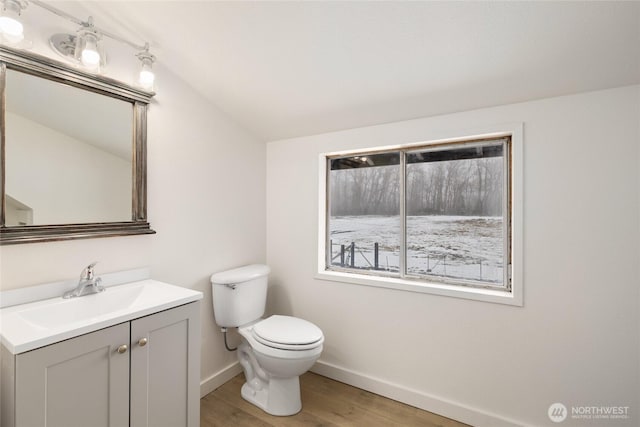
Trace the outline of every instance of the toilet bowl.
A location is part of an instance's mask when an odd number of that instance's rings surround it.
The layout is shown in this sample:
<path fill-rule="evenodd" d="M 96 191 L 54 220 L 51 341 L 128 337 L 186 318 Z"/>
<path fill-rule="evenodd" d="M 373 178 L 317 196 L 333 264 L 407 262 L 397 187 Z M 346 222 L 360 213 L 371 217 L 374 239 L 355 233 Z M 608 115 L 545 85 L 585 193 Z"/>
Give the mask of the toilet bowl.
<path fill-rule="evenodd" d="M 246 381 L 242 387 L 241 394 L 244 399 L 262 409 L 269 414 L 281 416 L 293 415 L 300 411 L 302 406 L 300 395 L 299 376 L 311 368 L 322 352 L 324 339 L 322 332 L 316 325 L 303 319 L 290 316 L 275 315 L 262 319 L 266 303 L 267 277 L 270 271 L 267 265 L 251 265 L 211 275 L 213 304 L 215 320 L 225 334 L 225 344 L 227 327 L 237 328 L 241 341 L 237 349 L 239 362 L 243 369 Z"/>
<path fill-rule="evenodd" d="M 305 320 L 287 316 L 272 316 L 266 319 L 238 328 L 242 341 L 238 349 L 238 356 L 245 374 L 246 381 L 241 390 L 242 397 L 272 415 L 292 415 L 302 410 L 299 384 L 299 376 L 309 370 L 320 356 L 324 339 L 319 328 Z"/>

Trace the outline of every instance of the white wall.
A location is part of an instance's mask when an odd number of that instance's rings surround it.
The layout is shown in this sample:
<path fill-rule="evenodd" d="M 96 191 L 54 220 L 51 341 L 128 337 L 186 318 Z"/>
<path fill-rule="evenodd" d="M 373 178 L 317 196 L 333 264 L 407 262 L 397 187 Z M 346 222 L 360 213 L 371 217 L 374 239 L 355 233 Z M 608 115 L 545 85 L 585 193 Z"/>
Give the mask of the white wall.
<path fill-rule="evenodd" d="M 96 268 L 98 274 L 146 266 L 151 266 L 152 278 L 205 292 L 202 304 L 202 363 L 201 378 L 206 379 L 235 361 L 236 354 L 225 352 L 221 335 L 213 325 L 209 279 L 210 273 L 248 263 L 265 261 L 265 145 L 247 133 L 178 78 L 157 65 L 157 95 L 149 109 L 148 126 L 148 216 L 155 235 L 107 238 L 4 246 L 0 247 L 0 289 L 4 290 L 60 280 L 76 279 L 86 264 L 95 260 L 100 262 Z"/>
<path fill-rule="evenodd" d="M 125 160 L 89 144 L 57 131 L 20 115 L 6 112 L 7 134 L 6 155 L 8 160 L 6 166 L 6 193 L 32 208 L 34 224 L 52 224 L 94 222 L 131 221 L 131 200 L 132 194 L 131 160 Z"/>
<path fill-rule="evenodd" d="M 157 279 L 203 291 L 202 312 L 202 362 L 201 379 L 206 380 L 237 360 L 237 355 L 224 349 L 222 336 L 214 322 L 209 278 L 213 272 L 252 263 L 266 262 L 265 204 L 266 148 L 264 142 L 257 140 L 181 82 L 168 74 L 162 74 L 157 77 L 159 81 L 157 103 L 151 106 L 149 129 L 148 173 L 149 185 L 148 199 L 149 219 L 153 229 L 157 231 L 151 243 L 152 276 Z"/>
<path fill-rule="evenodd" d="M 551 403 L 561 402 L 568 406 L 631 406 L 631 419 L 610 421 L 613 426 L 637 425 L 640 416 L 639 393 L 639 300 L 640 218 L 639 195 L 640 87 L 634 86 L 332 133 L 269 143 L 267 149 L 267 261 L 272 267 L 270 310 L 303 317 L 322 327 L 326 337 L 324 352 L 316 370 L 400 398 L 412 403 L 476 425 L 522 424 L 553 425 L 546 414 Z M 423 141 L 472 128 L 509 122 L 524 122 L 524 307 L 518 307 L 318 280 L 314 278 L 316 256 L 318 153 Z M 566 420 L 563 426 L 601 425 L 598 421 Z"/>

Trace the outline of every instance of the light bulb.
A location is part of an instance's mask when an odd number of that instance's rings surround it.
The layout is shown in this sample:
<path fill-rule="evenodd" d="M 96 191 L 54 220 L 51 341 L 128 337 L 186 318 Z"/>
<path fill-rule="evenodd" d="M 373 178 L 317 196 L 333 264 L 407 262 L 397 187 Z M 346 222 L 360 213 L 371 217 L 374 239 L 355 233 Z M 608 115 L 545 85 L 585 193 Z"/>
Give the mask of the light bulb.
<path fill-rule="evenodd" d="M 95 50 L 87 47 L 82 51 L 81 58 L 82 64 L 90 68 L 95 68 L 100 62 L 100 57 L 99 53 Z"/>
<path fill-rule="evenodd" d="M 5 9 L 3 14 L 0 18 L 0 31 L 6 40 L 10 43 L 20 43 L 24 38 L 24 29 L 23 25 L 19 20 L 21 9 L 20 3 L 13 1 L 7 1 L 5 4 Z"/>
<path fill-rule="evenodd" d="M 98 38 L 97 34 L 89 30 L 86 30 L 79 32 L 79 37 L 80 61 L 84 66 L 92 70 L 95 70 L 99 68 L 101 61 L 101 56 L 98 47 Z"/>
<path fill-rule="evenodd" d="M 96 67 L 100 62 L 100 55 L 97 49 L 97 43 L 96 39 L 94 35 L 90 33 L 86 33 L 84 37 L 85 37 L 85 44 L 83 49 L 81 53 L 81 62 L 86 66 L 92 68 Z"/>
<path fill-rule="evenodd" d="M 150 70 L 141 69 L 139 76 L 139 83 L 143 88 L 148 89 L 152 89 L 154 84 L 155 77 L 154 73 Z"/>
<path fill-rule="evenodd" d="M 23 40 L 24 36 L 23 31 L 23 25 L 18 21 L 14 19 L 4 16 L 0 17 L 0 29 L 5 39 L 11 43 L 18 43 Z"/>
<path fill-rule="evenodd" d="M 155 76 L 152 70 L 152 65 L 155 59 L 153 55 L 148 52 L 148 44 L 146 49 L 136 55 L 142 63 L 142 67 L 139 74 L 138 80 L 138 84 L 144 89 L 149 90 L 153 90 Z"/>

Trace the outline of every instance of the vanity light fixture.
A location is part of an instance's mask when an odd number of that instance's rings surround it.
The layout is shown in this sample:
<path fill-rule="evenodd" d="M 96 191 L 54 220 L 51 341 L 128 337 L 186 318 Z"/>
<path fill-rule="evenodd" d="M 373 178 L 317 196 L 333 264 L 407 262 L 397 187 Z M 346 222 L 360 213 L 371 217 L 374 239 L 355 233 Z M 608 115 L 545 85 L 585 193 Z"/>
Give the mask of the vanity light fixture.
<path fill-rule="evenodd" d="M 91 16 L 86 21 L 82 20 L 41 0 L 0 0 L 2 7 L 0 19 L 0 42 L 19 47 L 25 43 L 20 43 L 24 38 L 23 25 L 18 18 L 26 7 L 31 4 L 38 6 L 54 14 L 80 26 L 76 34 L 55 34 L 49 38 L 49 44 L 54 51 L 66 58 L 80 65 L 92 73 L 101 73 L 101 67 L 106 64 L 106 55 L 102 48 L 100 41 L 105 37 L 118 41 L 131 47 L 137 52 L 135 56 L 141 61 L 141 69 L 136 84 L 146 91 L 153 91 L 155 77 L 151 67 L 156 57 L 149 52 L 149 42 L 141 45 L 132 42 L 118 35 L 95 26 Z"/>
<path fill-rule="evenodd" d="M 145 49 L 137 54 L 136 55 L 141 62 L 142 63 L 142 67 L 139 74 L 138 82 L 141 87 L 148 90 L 153 90 L 155 78 L 155 74 L 152 70 L 152 65 L 155 61 L 155 56 L 149 52 L 149 44 L 145 44 Z"/>
<path fill-rule="evenodd" d="M 0 17 L 0 33 L 2 36 L 3 41 L 5 41 L 9 44 L 16 44 L 21 42 L 24 38 L 24 27 L 20 20 L 21 11 L 27 7 L 27 0 L 4 0 L 2 9 L 2 13 Z"/>
<path fill-rule="evenodd" d="M 78 57 L 79 61 L 88 69 L 94 71 L 98 71 L 101 64 L 104 60 L 104 56 L 100 54 L 98 43 L 101 35 L 95 31 L 93 27 L 92 18 L 90 17 L 88 21 L 88 26 L 81 27 L 76 36 L 76 46 L 73 53 Z"/>

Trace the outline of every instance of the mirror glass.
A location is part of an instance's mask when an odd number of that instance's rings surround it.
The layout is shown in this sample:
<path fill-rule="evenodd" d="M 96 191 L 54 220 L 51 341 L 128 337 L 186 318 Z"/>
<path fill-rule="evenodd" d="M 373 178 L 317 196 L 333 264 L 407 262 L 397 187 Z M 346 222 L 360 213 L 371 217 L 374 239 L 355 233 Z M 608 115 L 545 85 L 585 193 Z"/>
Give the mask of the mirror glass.
<path fill-rule="evenodd" d="M 133 103 L 8 68 L 6 73 L 5 144 L 5 227 L 32 225 L 115 222 L 132 220 L 132 204 Z"/>

